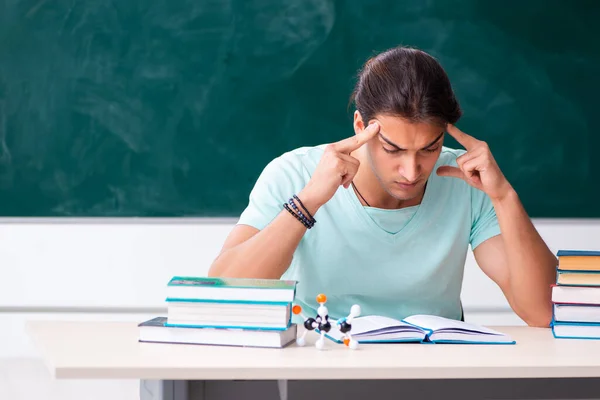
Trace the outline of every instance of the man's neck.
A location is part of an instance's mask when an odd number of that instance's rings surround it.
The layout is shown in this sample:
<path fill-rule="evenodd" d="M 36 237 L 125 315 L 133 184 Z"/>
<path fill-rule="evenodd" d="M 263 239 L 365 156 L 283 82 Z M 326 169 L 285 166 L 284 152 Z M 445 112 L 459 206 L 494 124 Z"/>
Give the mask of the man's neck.
<path fill-rule="evenodd" d="M 360 163 L 359 169 L 353 180 L 355 189 L 348 188 L 354 190 L 361 202 L 366 205 L 362 198 L 372 207 L 384 209 L 399 209 L 417 205 L 421 203 L 424 194 L 424 190 L 417 197 L 407 200 L 400 200 L 392 196 L 383 188 L 381 183 L 374 173 L 367 158 L 363 154 L 363 153 L 351 155 L 359 159 Z"/>

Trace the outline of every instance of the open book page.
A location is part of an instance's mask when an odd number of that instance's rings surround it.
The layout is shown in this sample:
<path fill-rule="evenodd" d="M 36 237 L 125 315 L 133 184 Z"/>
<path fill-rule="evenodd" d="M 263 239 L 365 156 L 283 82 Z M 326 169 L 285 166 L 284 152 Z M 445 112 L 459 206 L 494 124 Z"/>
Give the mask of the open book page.
<path fill-rule="evenodd" d="M 370 342 L 404 340 L 410 339 L 415 340 L 421 340 L 425 338 L 425 331 L 409 324 L 392 318 L 381 316 L 372 315 L 355 318 L 352 322 L 351 336 L 360 342 Z M 344 336 L 333 323 L 332 328 L 327 335 L 336 340 L 342 340 Z"/>
<path fill-rule="evenodd" d="M 392 331 L 399 331 L 404 330 L 413 331 L 417 330 L 412 326 L 404 322 L 389 317 L 372 315 L 371 316 L 367 316 L 355 318 L 352 323 L 352 333 L 355 335 L 369 333 L 380 333 Z"/>
<path fill-rule="evenodd" d="M 498 331 L 485 327 L 456 320 L 430 315 L 415 315 L 407 318 L 403 321 L 433 331 L 429 336 L 429 340 L 442 342 L 443 341 L 471 342 L 508 343 L 513 342 L 512 338 Z"/>
<path fill-rule="evenodd" d="M 503 334 L 492 329 L 481 326 L 447 318 L 431 315 L 414 315 L 404 319 L 405 322 L 416 325 L 420 327 L 434 331 L 444 330 L 465 331 L 469 331 L 478 333 L 482 333 L 502 335 Z"/>

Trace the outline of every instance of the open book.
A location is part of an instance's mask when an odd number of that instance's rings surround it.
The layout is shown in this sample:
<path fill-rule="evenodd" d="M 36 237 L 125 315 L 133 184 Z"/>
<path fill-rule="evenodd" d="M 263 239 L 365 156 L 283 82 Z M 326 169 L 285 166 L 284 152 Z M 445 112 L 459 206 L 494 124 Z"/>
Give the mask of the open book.
<path fill-rule="evenodd" d="M 482 344 L 516 344 L 514 340 L 506 334 L 484 327 L 464 322 L 431 315 L 414 315 L 400 321 L 392 318 L 372 315 L 355 318 L 352 322 L 351 337 L 361 343 L 409 342 L 430 343 L 459 343 Z M 333 325 L 330 331 L 325 335 L 330 339 L 339 343 L 343 343 L 343 334 Z"/>

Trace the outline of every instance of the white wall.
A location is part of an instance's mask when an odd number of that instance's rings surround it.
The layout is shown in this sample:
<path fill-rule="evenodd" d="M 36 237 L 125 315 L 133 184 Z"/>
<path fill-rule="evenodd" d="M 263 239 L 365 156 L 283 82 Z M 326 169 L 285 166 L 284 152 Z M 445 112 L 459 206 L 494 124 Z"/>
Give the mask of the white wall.
<path fill-rule="evenodd" d="M 26 320 L 46 318 L 59 319 L 117 319 L 136 320 L 164 312 L 165 284 L 175 274 L 204 275 L 236 220 L 80 220 L 0 220 L 0 326 L 0 356 L 29 356 L 35 354 L 24 334 L 23 325 Z M 467 260 L 464 283 L 463 301 L 467 318 L 474 322 L 491 324 L 522 323 L 510 310 L 500 290 L 479 270 L 470 254 Z M 600 249 L 600 220 L 534 220 L 535 225 L 554 252 L 561 248 Z"/>

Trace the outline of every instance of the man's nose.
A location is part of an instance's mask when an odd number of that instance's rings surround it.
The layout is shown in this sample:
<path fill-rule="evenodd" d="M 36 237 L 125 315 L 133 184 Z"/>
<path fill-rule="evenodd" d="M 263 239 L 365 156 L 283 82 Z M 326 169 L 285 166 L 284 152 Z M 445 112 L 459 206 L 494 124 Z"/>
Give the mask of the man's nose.
<path fill-rule="evenodd" d="M 407 157 L 402 164 L 400 173 L 408 182 L 406 183 L 411 183 L 418 179 L 420 172 L 420 168 L 418 163 L 416 157 Z"/>

